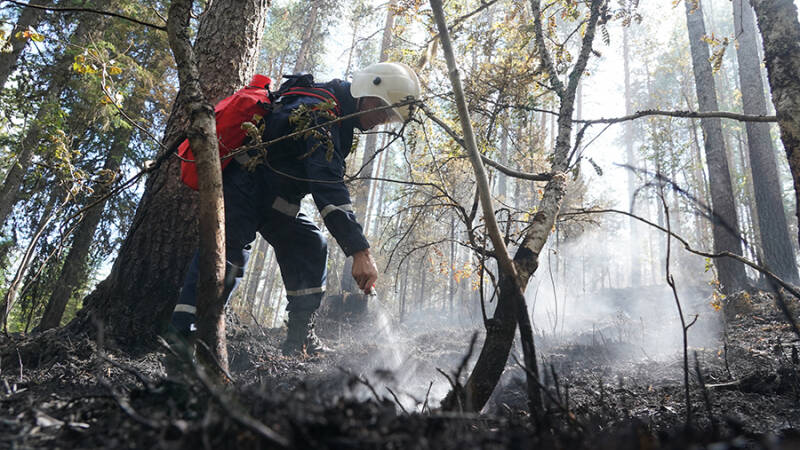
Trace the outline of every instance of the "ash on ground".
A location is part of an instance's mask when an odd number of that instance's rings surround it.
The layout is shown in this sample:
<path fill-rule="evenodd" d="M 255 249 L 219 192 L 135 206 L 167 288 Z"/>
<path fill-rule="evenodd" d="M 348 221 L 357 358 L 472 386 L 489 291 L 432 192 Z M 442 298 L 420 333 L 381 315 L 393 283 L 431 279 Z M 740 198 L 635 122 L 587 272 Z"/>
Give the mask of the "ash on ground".
<path fill-rule="evenodd" d="M 538 446 L 545 448 L 794 448 L 800 447 L 800 357 L 800 342 L 776 307 L 772 296 L 763 293 L 741 294 L 727 298 L 722 311 L 701 320 L 718 321 L 717 333 L 689 343 L 690 406 L 689 427 L 684 394 L 684 364 L 682 351 L 655 352 L 643 345 L 656 330 L 636 325 L 636 317 L 597 317 L 593 328 L 578 333 L 557 335 L 540 329 L 537 338 L 541 383 L 547 387 L 544 417 L 535 422 L 528 413 L 524 372 L 515 361 L 523 361 L 517 345 L 496 391 L 481 414 L 441 411 L 437 408 L 466 357 L 467 365 L 458 379 L 463 384 L 484 338 L 478 327 L 476 354 L 466 355 L 475 327 L 454 326 L 423 330 L 419 322 L 409 320 L 401 325 L 388 311 L 373 307 L 356 317 L 320 320 L 320 333 L 335 351 L 320 358 L 285 358 L 278 349 L 286 331 L 231 321 L 228 339 L 230 366 L 234 381 L 227 386 L 208 388 L 188 369 L 183 377 L 165 378 L 163 350 L 134 356 L 60 329 L 36 335 L 0 337 L 0 448 L 275 448 L 279 444 L 263 432 L 266 425 L 293 448 L 520 448 Z M 674 319 L 659 325 L 674 328 Z"/>

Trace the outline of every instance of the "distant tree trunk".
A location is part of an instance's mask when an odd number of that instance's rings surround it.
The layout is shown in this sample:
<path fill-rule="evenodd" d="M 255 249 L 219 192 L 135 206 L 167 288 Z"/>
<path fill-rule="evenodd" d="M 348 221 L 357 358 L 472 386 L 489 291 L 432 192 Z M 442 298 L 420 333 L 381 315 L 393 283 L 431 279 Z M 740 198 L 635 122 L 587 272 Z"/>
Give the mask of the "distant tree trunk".
<path fill-rule="evenodd" d="M 36 8 L 25 7 L 20 14 L 15 25 L 8 38 L 11 49 L 9 52 L 0 52 L 0 88 L 4 87 L 7 80 L 11 73 L 16 69 L 19 58 L 29 40 L 28 38 L 19 39 L 16 37 L 17 33 L 24 32 L 30 28 L 35 28 L 41 20 L 44 10 Z M 48 0 L 43 0 L 37 3 L 38 5 L 47 6 L 53 3 Z M 0 41 L 0 45 L 5 44 Z"/>
<path fill-rule="evenodd" d="M 720 119 L 716 118 L 701 119 L 704 136 L 704 143 L 709 174 L 709 179 L 712 202 L 714 247 L 715 252 L 727 251 L 741 256 L 741 245 L 739 228 L 725 146 Z M 686 15 L 698 101 L 700 111 L 719 111 L 715 86 L 709 56 L 708 46 L 702 39 L 705 33 L 701 2 L 698 1 L 695 9 L 692 2 L 685 2 Z M 733 293 L 743 288 L 748 284 L 743 264 L 728 258 L 719 258 L 714 261 L 724 293 Z"/>
<path fill-rule="evenodd" d="M 780 277 L 788 281 L 798 283 L 798 272 L 792 246 L 786 244 L 790 239 L 780 186 L 775 152 L 768 123 L 746 122 L 747 139 L 760 235 L 763 248 L 764 263 Z M 767 115 L 767 106 L 763 86 L 753 10 L 747 3 L 740 1 L 733 1 L 735 35 L 738 43 L 736 46 L 744 114 Z M 794 41 L 798 62 L 795 68 L 800 70 L 800 43 Z M 795 37 L 800 38 L 800 27 L 795 13 Z M 793 81 L 796 92 L 800 94 L 797 77 L 800 72 L 796 72 Z M 799 98 L 794 112 L 800 112 L 800 96 Z M 795 126 L 800 126 L 800 120 L 794 116 Z M 800 127 L 797 135 L 800 139 Z"/>
<path fill-rule="evenodd" d="M 362 180 L 355 186 L 354 205 L 356 217 L 359 223 L 367 225 L 369 219 L 368 201 L 370 190 L 375 183 L 370 180 Z M 397 0 L 390 0 L 387 7 L 387 14 L 384 26 L 383 34 L 380 51 L 380 62 L 384 62 L 388 56 L 388 51 L 391 45 L 391 34 L 394 22 L 394 14 Z M 377 143 L 377 134 L 372 133 L 367 135 L 365 142 L 361 165 L 361 172 L 362 176 L 371 177 L 374 167 L 374 155 L 376 151 Z M 351 276 L 352 264 L 352 258 L 347 258 L 344 266 L 341 281 L 343 292 L 356 292 L 358 289 Z"/>
<path fill-rule="evenodd" d="M 409 281 L 409 269 L 410 265 L 407 261 L 404 273 L 399 305 L 399 319 L 401 323 L 404 319 L 406 310 L 407 293 Z"/>
<path fill-rule="evenodd" d="M 171 158 L 149 176 L 135 216 L 109 276 L 85 300 L 85 306 L 72 327 L 91 328 L 91 316 L 105 323 L 107 335 L 116 339 L 122 345 L 150 344 L 153 337 L 164 329 L 174 307 L 187 265 L 197 245 L 196 196 L 181 183 L 179 176 L 180 160 Z M 246 84 L 253 72 L 266 17 L 267 0 L 244 0 L 239 2 L 212 2 L 202 18 L 194 47 L 204 94 L 210 103 L 215 103 Z M 163 142 L 170 143 L 182 134 L 187 122 L 185 106 L 188 99 L 179 94 L 167 123 Z"/>
<path fill-rule="evenodd" d="M 449 271 L 448 296 L 449 309 L 452 314 L 454 307 L 455 285 L 455 272 L 458 270 L 456 262 L 455 226 L 456 225 L 455 218 L 452 218 L 450 225 L 450 254 L 449 261 L 451 266 Z"/>
<path fill-rule="evenodd" d="M 299 73 L 309 69 L 308 58 L 312 46 L 314 42 L 314 32 L 317 27 L 317 22 L 322 0 L 312 0 L 309 5 L 310 11 L 308 14 L 308 20 L 305 24 L 305 28 L 295 64 L 293 73 Z"/>
<path fill-rule="evenodd" d="M 256 315 L 260 320 L 268 307 L 273 309 L 273 314 L 277 314 L 277 311 L 272 307 L 271 303 L 272 295 L 277 278 L 279 275 L 275 269 L 276 260 L 273 253 L 269 258 L 269 261 L 266 270 L 267 278 L 265 281 L 265 287 L 261 297 L 261 307 L 258 314 Z"/>
<path fill-rule="evenodd" d="M 641 270 L 642 265 L 641 250 L 641 229 L 638 225 L 639 221 L 629 217 L 630 236 L 629 241 L 629 252 L 631 264 L 631 286 L 641 286 L 642 275 Z M 625 113 L 629 116 L 633 111 L 632 91 L 630 77 L 629 27 L 623 27 L 623 45 Z M 634 168 L 636 164 L 633 148 L 633 124 L 630 120 L 624 124 L 624 137 L 627 165 Z M 630 212 L 634 214 L 634 197 L 636 189 L 634 170 L 627 169 L 628 197 Z"/>
<path fill-rule="evenodd" d="M 2 303 L 0 303 L 0 324 L 4 333 L 7 333 L 8 317 L 24 287 L 22 283 L 35 254 L 38 241 L 41 237 L 49 224 L 52 220 L 63 208 L 70 200 L 69 194 L 65 199 L 61 193 L 53 193 L 38 222 L 36 229 L 27 246 L 25 251 L 19 261 L 15 276 L 11 281 L 5 293 Z M 56 202 L 63 202 L 56 209 Z"/>
<path fill-rule="evenodd" d="M 706 175 L 703 169 L 703 163 L 696 123 L 694 119 L 689 121 L 691 138 L 690 145 L 692 150 L 693 172 L 695 199 L 705 205 L 710 205 L 710 201 L 708 197 Z M 704 218 L 700 214 L 701 209 L 697 205 L 695 208 L 697 239 L 698 244 L 708 241 L 708 234 L 707 225 Z"/>
<path fill-rule="evenodd" d="M 75 231 L 72 244 L 66 257 L 60 274 L 37 329 L 42 331 L 59 326 L 66 306 L 73 293 L 85 280 L 88 274 L 88 266 L 87 261 L 91 244 L 102 216 L 107 199 L 101 199 L 107 194 L 113 183 L 133 134 L 133 129 L 129 127 L 119 127 L 114 130 L 113 140 L 102 170 L 111 175 L 94 188 L 94 192 L 86 201 L 87 205 L 98 202 L 95 206 L 85 212 L 78 227 Z M 129 116 L 138 117 L 144 107 L 145 98 L 140 95 L 130 97 L 124 109 Z"/>
<path fill-rule="evenodd" d="M 425 306 L 426 288 L 427 275 L 428 271 L 423 257 L 419 267 L 419 271 L 421 279 L 420 284 L 417 301 L 416 302 L 418 306 L 417 310 L 419 311 L 424 310 Z"/>
<path fill-rule="evenodd" d="M 508 124 L 503 123 L 502 127 L 501 136 L 500 147 L 499 162 L 504 165 L 507 165 L 508 161 L 508 154 L 509 150 L 508 145 L 509 137 Z M 503 202 L 507 202 L 507 176 L 502 173 L 498 173 L 497 187 L 498 195 Z"/>
<path fill-rule="evenodd" d="M 251 305 L 256 302 L 256 295 L 258 287 L 260 283 L 261 276 L 264 271 L 264 263 L 268 249 L 268 245 L 264 239 L 259 236 L 255 242 L 255 248 L 254 250 L 255 258 L 247 264 L 252 264 L 251 276 L 246 285 L 242 301 L 242 305 Z"/>
<path fill-rule="evenodd" d="M 17 158 L 7 173 L 0 191 L 0 227 L 5 222 L 19 198 L 22 184 L 27 171 L 46 130 L 48 121 L 61 108 L 60 97 L 72 76 L 73 55 L 66 46 L 50 71 L 50 81 L 40 107 L 21 141 Z M 90 32 L 98 30 L 105 21 L 96 15 L 88 14 L 81 16 L 80 22 L 70 38 L 71 42 L 78 45 L 84 45 Z M 100 4 L 105 5 L 106 1 Z"/>

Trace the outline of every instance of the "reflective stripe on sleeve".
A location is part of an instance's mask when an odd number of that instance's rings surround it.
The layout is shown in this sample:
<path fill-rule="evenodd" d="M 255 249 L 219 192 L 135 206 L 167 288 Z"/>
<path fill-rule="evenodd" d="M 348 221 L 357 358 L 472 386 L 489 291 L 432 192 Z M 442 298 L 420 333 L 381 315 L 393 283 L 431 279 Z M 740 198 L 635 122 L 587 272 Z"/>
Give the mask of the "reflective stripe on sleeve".
<path fill-rule="evenodd" d="M 177 304 L 174 309 L 173 313 L 183 313 L 196 314 L 196 307 L 192 305 L 184 304 Z"/>
<path fill-rule="evenodd" d="M 322 218 L 324 219 L 327 215 L 336 210 L 339 210 L 345 212 L 353 212 L 353 206 L 350 204 L 344 204 L 342 205 L 328 205 L 323 208 L 320 212 Z"/>

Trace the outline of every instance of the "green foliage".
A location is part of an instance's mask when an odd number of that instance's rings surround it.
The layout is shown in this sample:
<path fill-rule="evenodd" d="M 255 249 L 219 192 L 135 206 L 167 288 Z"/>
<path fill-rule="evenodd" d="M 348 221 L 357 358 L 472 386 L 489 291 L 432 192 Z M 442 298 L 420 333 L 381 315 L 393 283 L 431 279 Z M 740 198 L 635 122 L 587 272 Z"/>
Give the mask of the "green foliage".
<path fill-rule="evenodd" d="M 333 111 L 336 106 L 332 101 L 326 101 L 312 106 L 302 105 L 295 109 L 289 116 L 289 123 L 297 131 L 303 131 L 293 139 L 298 140 L 311 140 L 316 143 L 305 153 L 298 156 L 297 159 L 302 159 L 306 158 L 315 152 L 324 144 L 326 151 L 325 156 L 328 161 L 332 160 L 335 148 L 331 133 L 328 127 L 312 128 L 327 121 L 336 119 L 336 115 Z"/>
<path fill-rule="evenodd" d="M 68 192 L 74 199 L 52 223 L 36 246 L 37 260 L 24 281 L 24 293 L 13 313 L 14 329 L 23 330 L 36 321 L 57 280 L 71 242 L 70 235 L 81 216 L 67 223 L 63 221 L 86 204 L 97 188 L 112 185 L 158 151 L 158 143 L 145 133 L 159 136 L 176 90 L 171 73 L 172 60 L 165 34 L 120 20 L 100 20 L 90 34 L 79 39 L 75 36 L 76 22 L 88 16 L 52 14 L 38 28 L 46 39 L 36 52 L 26 53 L 6 87 L 0 93 L 0 163 L 0 170 L 6 170 L 19 153 L 19 146 L 37 113 L 43 129 L 43 138 L 37 146 L 33 165 L 28 168 L 22 191 L 26 193 L 0 234 L 5 237 L 12 229 L 16 238 L 6 251 L 0 252 L 3 261 L 1 275 L 7 277 L 15 272 L 19 254 L 28 243 L 43 208 L 52 201 L 61 201 Z M 91 271 L 97 271 L 118 247 L 129 225 L 141 192 L 133 191 L 110 198 L 88 258 Z M 120 5 L 122 12 L 153 22 L 161 22 L 153 11 L 167 7 L 157 2 L 146 5 L 135 3 Z M 71 299 L 66 317 L 80 304 L 80 297 L 94 284 L 90 273 Z M 118 171 L 105 168 L 110 149 L 115 146 L 125 148 Z M 48 101 L 51 81 L 60 76 L 68 80 L 65 89 L 57 94 L 54 101 Z M 71 64 L 68 73 L 57 73 L 55 63 L 64 54 Z M 137 124 L 137 128 L 122 116 L 121 110 Z M 47 267 L 36 266 L 46 260 Z M 30 35 L 32 41 L 38 40 L 38 36 Z"/>

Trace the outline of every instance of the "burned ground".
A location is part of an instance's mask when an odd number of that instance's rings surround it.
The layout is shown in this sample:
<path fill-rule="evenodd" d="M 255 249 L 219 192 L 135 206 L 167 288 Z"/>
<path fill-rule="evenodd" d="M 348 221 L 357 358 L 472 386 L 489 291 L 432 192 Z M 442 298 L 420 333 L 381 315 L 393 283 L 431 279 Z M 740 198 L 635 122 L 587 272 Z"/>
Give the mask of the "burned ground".
<path fill-rule="evenodd" d="M 536 445 L 545 448 L 682 448 L 717 443 L 716 448 L 797 448 L 800 444 L 800 363 L 798 343 L 768 294 L 740 294 L 728 299 L 723 312 L 709 318 L 723 323 L 722 334 L 708 346 L 690 348 L 692 427 L 687 431 L 681 354 L 652 355 L 640 344 L 644 337 L 615 329 L 626 324 L 611 319 L 585 336 L 538 337 L 543 381 L 548 387 L 547 416 L 539 426 L 532 425 L 526 410 L 522 370 L 511 360 L 502 382 L 482 415 L 442 412 L 435 407 L 449 387 L 448 379 L 464 360 L 472 330 L 449 328 L 418 333 L 412 324 L 398 325 L 378 316 L 360 326 L 320 323 L 325 336 L 336 345 L 333 355 L 314 359 L 284 358 L 278 350 L 284 331 L 235 324 L 229 337 L 230 365 L 235 382 L 221 388 L 204 385 L 189 367 L 181 378 L 165 379 L 163 351 L 132 357 L 110 347 L 101 353 L 96 342 L 54 330 L 45 335 L 5 337 L 0 346 L 0 448 L 273 448 L 254 422 L 265 424 L 297 448 L 522 448 Z M 699 386 L 698 367 L 706 388 Z"/>

